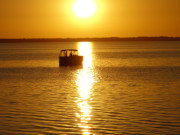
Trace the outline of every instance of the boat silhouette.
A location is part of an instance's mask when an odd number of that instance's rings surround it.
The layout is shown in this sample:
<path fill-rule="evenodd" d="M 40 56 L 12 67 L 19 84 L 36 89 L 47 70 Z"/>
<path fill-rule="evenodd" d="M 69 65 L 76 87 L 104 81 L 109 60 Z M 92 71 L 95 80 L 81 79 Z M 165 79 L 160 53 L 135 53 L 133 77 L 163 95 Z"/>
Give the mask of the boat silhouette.
<path fill-rule="evenodd" d="M 59 56 L 59 65 L 62 66 L 81 66 L 83 63 L 83 56 L 79 56 L 78 51 L 79 50 L 73 49 L 63 49 L 65 50 L 61 50 Z"/>

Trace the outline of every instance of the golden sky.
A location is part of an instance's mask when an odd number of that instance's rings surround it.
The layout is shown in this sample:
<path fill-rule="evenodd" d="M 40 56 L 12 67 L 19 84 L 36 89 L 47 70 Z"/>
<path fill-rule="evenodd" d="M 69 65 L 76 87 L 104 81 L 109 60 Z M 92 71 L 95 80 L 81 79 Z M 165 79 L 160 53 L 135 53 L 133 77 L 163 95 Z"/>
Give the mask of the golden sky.
<path fill-rule="evenodd" d="M 78 37 L 110 37 L 114 36 L 123 37 L 151 36 L 180 36 L 180 0 L 94 0 L 96 4 L 96 10 L 95 14 L 88 18 L 80 18 L 76 16 L 73 10 L 73 5 L 78 0 L 0 0 L 0 38 L 62 38 L 71 37 L 69 38 Z"/>

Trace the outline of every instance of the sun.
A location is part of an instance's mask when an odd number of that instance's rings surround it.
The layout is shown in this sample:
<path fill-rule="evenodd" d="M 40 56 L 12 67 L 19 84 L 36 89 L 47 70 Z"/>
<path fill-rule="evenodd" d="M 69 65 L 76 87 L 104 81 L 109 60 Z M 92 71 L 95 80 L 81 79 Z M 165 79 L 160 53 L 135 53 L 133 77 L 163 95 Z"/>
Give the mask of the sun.
<path fill-rule="evenodd" d="M 94 0 L 78 0 L 74 3 L 73 8 L 73 10 L 76 16 L 80 17 L 81 18 L 88 18 L 94 15 L 96 11 L 96 4 Z"/>

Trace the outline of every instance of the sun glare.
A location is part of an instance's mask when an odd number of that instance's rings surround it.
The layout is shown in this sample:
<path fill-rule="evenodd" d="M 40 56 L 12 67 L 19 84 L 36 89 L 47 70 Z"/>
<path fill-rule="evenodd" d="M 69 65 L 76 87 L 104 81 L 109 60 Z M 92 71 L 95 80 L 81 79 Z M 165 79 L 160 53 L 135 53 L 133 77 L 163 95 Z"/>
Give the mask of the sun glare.
<path fill-rule="evenodd" d="M 96 2 L 95 4 L 94 0 L 78 0 L 74 3 L 73 10 L 76 16 L 80 17 L 81 18 L 86 18 L 90 17 L 95 14 L 96 10 Z"/>
<path fill-rule="evenodd" d="M 83 65 L 83 67 L 87 68 L 92 67 L 92 43 L 90 42 L 79 42 L 78 47 L 79 45 L 78 49 L 79 47 L 79 54 L 83 56 L 84 56 Z"/>
<path fill-rule="evenodd" d="M 77 72 L 77 78 L 76 82 L 78 95 L 77 100 L 75 101 L 79 109 L 75 114 L 76 114 L 78 127 L 81 128 L 82 134 L 85 135 L 90 135 L 92 134 L 91 127 L 90 123 L 92 115 L 92 107 L 90 103 L 93 100 L 91 96 L 93 95 L 93 87 L 97 80 L 96 79 L 93 68 L 92 67 L 92 43 L 90 42 L 79 42 L 78 44 L 79 54 L 85 57 L 84 58 L 83 68 Z"/>

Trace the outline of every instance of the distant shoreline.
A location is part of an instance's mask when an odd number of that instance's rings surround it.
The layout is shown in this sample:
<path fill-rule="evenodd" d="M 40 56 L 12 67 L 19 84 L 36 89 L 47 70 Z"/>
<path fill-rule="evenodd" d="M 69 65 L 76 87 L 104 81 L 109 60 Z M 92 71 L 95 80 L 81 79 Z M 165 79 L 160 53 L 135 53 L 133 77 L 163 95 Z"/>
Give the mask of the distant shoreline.
<path fill-rule="evenodd" d="M 127 41 L 180 41 L 180 37 L 170 37 L 162 36 L 160 37 L 125 37 L 127 38 L 115 37 L 99 38 L 32 38 L 16 39 L 0 39 L 0 43 L 6 43 L 23 42 L 84 42 L 82 41 L 87 42 L 110 42 Z"/>

